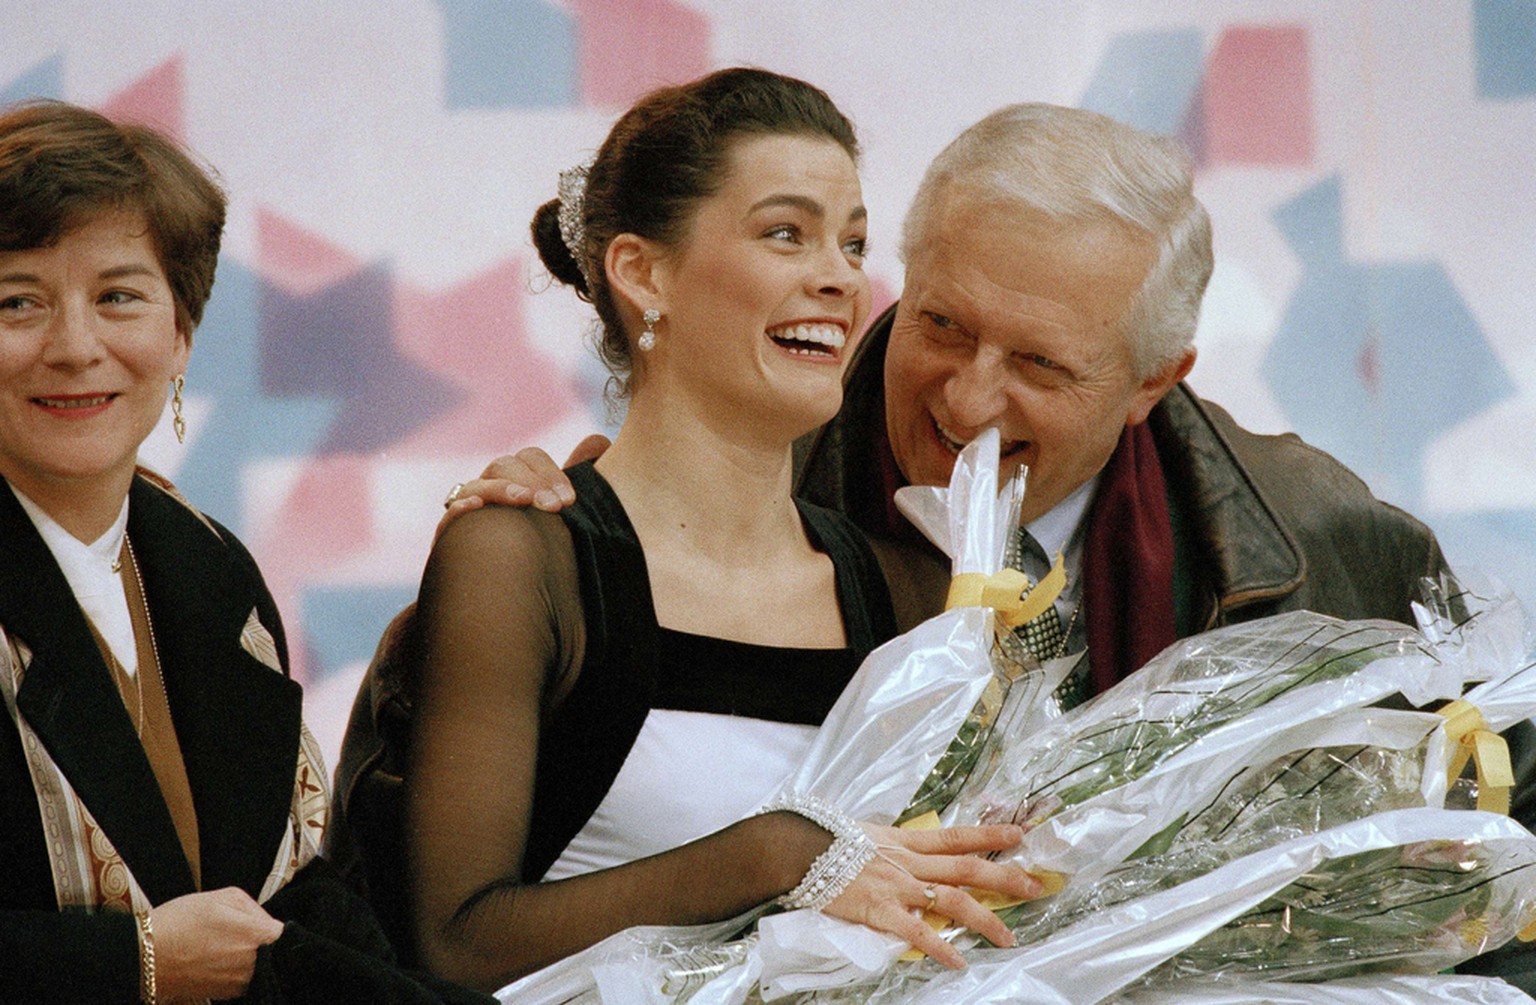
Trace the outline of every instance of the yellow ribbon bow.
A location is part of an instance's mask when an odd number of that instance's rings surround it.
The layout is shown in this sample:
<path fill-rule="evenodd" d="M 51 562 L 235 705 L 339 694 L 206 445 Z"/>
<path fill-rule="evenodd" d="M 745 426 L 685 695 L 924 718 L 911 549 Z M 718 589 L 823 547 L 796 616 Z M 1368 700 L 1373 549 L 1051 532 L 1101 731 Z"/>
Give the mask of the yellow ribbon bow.
<path fill-rule="evenodd" d="M 1032 584 L 1023 572 L 1010 568 L 991 575 L 980 573 L 961 573 L 952 579 L 945 605 L 946 610 L 958 607 L 977 606 L 994 608 L 1001 622 L 1011 629 L 1027 623 L 1052 606 L 1067 583 L 1062 553 L 1058 552 L 1053 568 L 1036 584 Z"/>
<path fill-rule="evenodd" d="M 1469 759 L 1474 762 L 1478 789 L 1477 808 L 1484 811 L 1509 814 L 1510 788 L 1515 784 L 1506 740 L 1488 729 L 1479 709 L 1465 700 L 1454 700 L 1437 712 L 1448 720 L 1445 727 L 1448 738 L 1457 745 L 1448 770 L 1448 784 L 1452 784 L 1459 778 Z"/>
<path fill-rule="evenodd" d="M 1479 710 L 1466 700 L 1454 700 L 1437 712 L 1447 719 L 1446 735 L 1458 746 L 1448 769 L 1448 784 L 1454 783 L 1460 776 L 1470 758 L 1475 763 L 1478 788 L 1477 809 L 1508 814 L 1514 777 L 1506 741 L 1488 728 Z M 1536 942 L 1536 918 L 1516 934 L 1522 942 Z"/>

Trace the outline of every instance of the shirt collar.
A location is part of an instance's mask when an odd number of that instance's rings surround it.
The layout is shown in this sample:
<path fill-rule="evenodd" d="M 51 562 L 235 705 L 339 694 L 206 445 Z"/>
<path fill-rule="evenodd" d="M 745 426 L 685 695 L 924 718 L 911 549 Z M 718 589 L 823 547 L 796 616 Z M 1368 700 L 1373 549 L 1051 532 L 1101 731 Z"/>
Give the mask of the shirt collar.
<path fill-rule="evenodd" d="M 1067 553 L 1072 550 L 1073 539 L 1079 536 L 1086 510 L 1101 476 L 1096 474 L 1045 514 L 1024 526 L 1041 546 L 1048 557 L 1052 560 L 1057 552 Z"/>
<path fill-rule="evenodd" d="M 113 569 L 123 550 L 128 513 L 128 502 L 126 498 L 115 522 L 100 538 L 88 544 L 78 540 L 40 507 L 14 486 L 9 486 L 49 549 L 79 604 L 124 669 L 131 675 L 137 670 L 136 647 L 123 584 L 119 572 Z"/>
<path fill-rule="evenodd" d="M 43 509 L 12 484 L 11 490 L 33 523 L 77 594 L 81 592 L 76 579 L 92 580 L 97 577 L 116 579 L 118 574 L 111 568 L 119 559 L 125 538 L 129 504 L 126 498 L 114 523 L 94 542 L 84 543 L 66 530 Z"/>
<path fill-rule="evenodd" d="M 1102 474 L 1096 474 L 1045 514 L 1024 526 L 1047 555 L 1047 567 L 1030 568 L 1037 559 L 1025 559 L 1025 571 L 1035 578 L 1043 577 L 1059 551 L 1062 555 L 1067 576 L 1066 586 L 1057 600 L 1058 611 L 1065 617 L 1080 598 L 1082 589 L 1080 573 L 1082 566 L 1087 508 Z"/>

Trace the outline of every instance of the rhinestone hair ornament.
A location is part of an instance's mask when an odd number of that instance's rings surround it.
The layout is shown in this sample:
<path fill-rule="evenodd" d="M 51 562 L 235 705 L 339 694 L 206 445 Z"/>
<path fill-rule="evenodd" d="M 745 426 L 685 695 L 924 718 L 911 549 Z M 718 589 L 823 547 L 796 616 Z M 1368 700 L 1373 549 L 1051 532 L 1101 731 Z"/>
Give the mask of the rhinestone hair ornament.
<path fill-rule="evenodd" d="M 557 219 L 562 240 L 590 289 L 591 283 L 585 252 L 584 197 L 591 161 L 560 171 L 557 191 L 559 200 Z"/>

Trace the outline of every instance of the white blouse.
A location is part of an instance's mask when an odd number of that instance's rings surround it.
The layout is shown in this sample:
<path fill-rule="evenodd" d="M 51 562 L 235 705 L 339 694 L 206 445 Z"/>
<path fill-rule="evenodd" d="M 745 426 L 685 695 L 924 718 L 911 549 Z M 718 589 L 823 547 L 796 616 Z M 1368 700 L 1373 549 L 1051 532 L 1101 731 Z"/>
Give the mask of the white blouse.
<path fill-rule="evenodd" d="M 724 714 L 651 709 L 622 767 L 597 810 L 542 878 L 546 881 L 569 878 L 667 851 L 742 820 L 768 801 L 803 760 L 817 732 L 816 726 L 776 722 Z"/>

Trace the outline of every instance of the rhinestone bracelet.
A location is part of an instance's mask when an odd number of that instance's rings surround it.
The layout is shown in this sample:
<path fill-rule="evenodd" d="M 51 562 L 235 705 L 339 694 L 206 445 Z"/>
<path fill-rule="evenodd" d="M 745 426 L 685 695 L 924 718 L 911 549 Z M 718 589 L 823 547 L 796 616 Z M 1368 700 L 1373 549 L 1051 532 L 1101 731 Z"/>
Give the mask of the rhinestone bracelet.
<path fill-rule="evenodd" d="M 830 846 L 815 859 L 798 885 L 777 899 L 777 903 L 790 909 L 822 910 L 842 893 L 876 854 L 876 847 L 859 824 L 823 800 L 812 796 L 783 796 L 775 799 L 763 808 L 760 813 L 787 811 L 803 816 L 833 834 L 834 838 Z"/>

